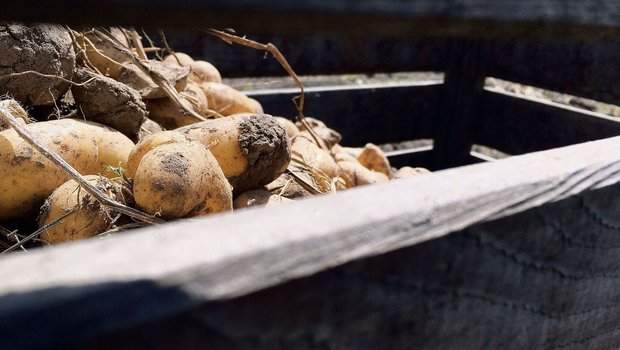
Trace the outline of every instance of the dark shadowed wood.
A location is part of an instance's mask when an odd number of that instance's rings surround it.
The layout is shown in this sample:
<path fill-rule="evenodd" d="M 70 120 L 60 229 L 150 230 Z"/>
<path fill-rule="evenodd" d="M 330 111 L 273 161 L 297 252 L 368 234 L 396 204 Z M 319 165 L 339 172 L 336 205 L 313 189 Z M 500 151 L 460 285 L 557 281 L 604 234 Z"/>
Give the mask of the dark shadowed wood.
<path fill-rule="evenodd" d="M 175 341 L 184 348 L 199 348 L 201 344 L 210 344 L 212 349 L 409 349 L 612 349 L 620 347 L 620 328 L 617 323 L 620 313 L 620 263 L 616 257 L 620 245 L 620 184 L 536 208 L 507 218 L 473 226 L 447 236 L 379 256 L 354 262 L 305 278 L 232 300 L 208 304 L 178 316 L 124 331 L 88 343 L 86 347 L 125 349 L 146 348 Z"/>
<path fill-rule="evenodd" d="M 305 116 L 315 117 L 323 121 L 329 126 L 342 134 L 342 144 L 349 146 L 362 146 L 369 142 L 378 144 L 425 138 L 432 138 L 435 110 L 437 106 L 441 85 L 436 82 L 411 84 L 356 86 L 319 87 L 306 89 Z M 285 116 L 294 119 L 296 112 L 292 98 L 300 93 L 298 89 L 280 89 L 278 90 L 260 90 L 247 92 L 248 95 L 258 100 L 269 114 Z"/>
<path fill-rule="evenodd" d="M 620 84 L 614 83 L 620 80 L 620 43 L 617 39 L 612 41 L 578 42 L 566 40 L 541 39 L 537 41 L 529 40 L 522 40 L 507 42 L 494 42 L 488 69 L 488 75 L 496 77 L 548 89 L 615 104 L 620 104 Z"/>
<path fill-rule="evenodd" d="M 437 108 L 437 116 L 435 124 L 434 141 L 434 150 L 433 169 L 443 169 L 466 164 L 471 149 L 480 100 L 480 96 L 484 86 L 486 63 L 488 58 L 488 47 L 486 43 L 478 40 L 460 40 L 452 42 L 449 53 L 450 60 L 446 69 L 441 94 L 440 103 Z"/>
<path fill-rule="evenodd" d="M 395 168 L 399 168 L 404 166 L 419 167 L 423 167 L 428 169 L 432 169 L 432 146 L 426 146 L 417 148 L 388 152 L 387 155 L 391 166 Z"/>
<path fill-rule="evenodd" d="M 447 40 L 442 38 L 424 39 L 390 38 L 351 38 L 314 35 L 299 37 L 250 35 L 250 39 L 265 43 L 271 42 L 283 53 L 297 74 L 304 75 L 395 72 L 400 71 L 442 71 L 447 58 L 446 45 Z M 193 57 L 207 60 L 215 65 L 223 76 L 228 78 L 235 77 L 282 76 L 288 75 L 281 66 L 273 57 L 265 56 L 264 52 L 226 43 L 214 37 L 203 35 L 189 35 L 185 33 L 167 33 L 168 42 L 176 51 L 188 53 Z"/>
<path fill-rule="evenodd" d="M 8 0 L 3 3 L 3 19 L 10 20 L 49 22 L 58 22 L 70 24 L 110 24 L 154 27 L 191 28 L 211 27 L 228 28 L 232 27 L 247 33 L 333 33 L 355 35 L 363 37 L 380 35 L 405 36 L 438 35 L 481 36 L 558 35 L 581 37 L 616 37 L 620 31 L 620 4 L 614 0 L 524 0 L 520 1 L 466 0 L 447 1 L 424 0 L 344 0 L 336 1 L 318 0 L 293 2 L 286 0 L 261 1 L 251 0 L 221 0 L 211 1 L 191 0 L 180 2 L 165 0 L 148 1 L 140 0 L 111 1 L 64 0 L 49 2 L 30 0 Z"/>
<path fill-rule="evenodd" d="M 580 110 L 572 107 L 560 105 L 543 100 L 520 97 L 513 94 L 487 90 L 484 94 L 480 119 L 476 127 L 475 142 L 491 147 L 510 154 L 519 154 L 558 147 L 620 135 L 620 120 L 602 114 Z"/>
<path fill-rule="evenodd" d="M 185 310 L 204 302 L 234 298 L 362 258 L 379 255 L 441 237 L 479 223 L 512 215 L 542 205 L 620 182 L 620 137 L 464 167 L 320 197 L 266 210 L 248 210 L 233 214 L 189 220 L 148 228 L 106 239 L 87 241 L 0 258 L 0 338 L 8 349 L 59 347 L 107 332 L 117 330 Z M 604 306 L 619 288 L 593 289 L 589 280 L 576 288 L 548 289 L 549 295 L 540 295 L 545 301 L 557 296 L 561 306 L 571 301 L 569 312 Z M 583 278 L 580 271 L 573 272 L 568 258 L 549 266 L 540 264 L 563 251 L 523 260 L 537 270 L 551 270 L 571 277 L 565 281 Z M 474 324 L 438 314 L 429 327 L 433 328 L 443 320 L 447 332 L 474 329 Z M 440 299 L 430 305 L 452 312 L 475 311 L 478 303 L 468 304 L 450 303 Z M 493 263 L 487 266 L 475 260 L 456 264 L 467 271 L 483 273 L 485 266 L 502 274 L 507 268 Z M 534 278 L 518 275 L 516 287 L 535 282 L 540 289 L 549 284 L 549 275 Z M 470 281 L 491 288 L 490 297 L 504 288 L 506 293 L 516 293 L 502 284 L 488 284 L 489 279 L 481 278 Z M 578 324 L 583 327 L 590 320 L 601 331 L 609 320 L 587 313 L 588 317 Z M 491 318 L 496 314 L 481 308 L 472 315 L 497 328 Z M 596 201 L 590 207 L 603 223 L 614 226 L 614 216 L 596 214 L 601 202 Z M 588 293 L 604 293 L 591 296 L 600 306 L 584 305 L 579 297 Z M 433 272 L 433 279 L 462 278 L 461 274 L 443 276 Z M 368 320 L 367 328 L 360 324 L 352 325 L 359 332 L 376 324 Z M 533 300 L 522 312 L 530 314 L 529 308 L 541 309 Z M 378 304 L 392 301 L 378 293 Z M 446 293 L 451 297 L 464 291 L 457 288 Z M 447 343 L 456 339 L 445 337 L 435 340 Z M 612 273 L 613 268 L 597 264 L 603 270 Z M 238 331 L 244 332 L 242 320 L 238 320 Z M 366 299 L 358 299 L 357 305 L 367 305 Z M 570 334 L 565 341 L 584 334 Z M 599 264 L 615 264 L 615 258 Z M 393 306 L 401 311 L 403 306 L 400 302 Z M 447 286 L 458 287 L 458 279 Z M 497 303 L 506 301 L 500 293 Z M 494 311 L 504 314 L 505 310 L 501 307 Z M 422 259 L 431 265 L 435 260 Z M 21 326 L 35 323 L 36 327 Z"/>

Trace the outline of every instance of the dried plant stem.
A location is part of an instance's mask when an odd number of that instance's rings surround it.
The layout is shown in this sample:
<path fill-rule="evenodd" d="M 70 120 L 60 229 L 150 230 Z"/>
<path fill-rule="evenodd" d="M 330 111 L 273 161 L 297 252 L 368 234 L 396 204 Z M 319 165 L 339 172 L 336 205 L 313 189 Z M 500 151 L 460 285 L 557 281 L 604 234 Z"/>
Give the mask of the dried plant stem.
<path fill-rule="evenodd" d="M 234 43 L 255 49 L 265 51 L 273 55 L 276 60 L 278 61 L 300 89 L 300 95 L 294 97 L 293 100 L 297 110 L 297 119 L 309 132 L 317 145 L 323 149 L 328 150 L 324 142 L 319 142 L 320 137 L 316 134 L 311 126 L 306 122 L 303 110 L 305 98 L 305 91 L 302 83 L 300 79 L 294 71 L 284 56 L 274 44 L 270 43 L 264 44 L 242 37 L 229 33 L 213 29 L 207 29 L 206 32 L 228 43 Z"/>
<path fill-rule="evenodd" d="M 136 50 L 137 53 L 139 58 L 143 60 L 147 60 L 148 58 L 142 44 L 140 36 L 134 28 L 131 28 L 130 33 L 130 37 L 133 45 Z"/>
<path fill-rule="evenodd" d="M 41 227 L 34 232 L 24 238 L 6 249 L 0 253 L 0 255 L 10 252 L 18 248 L 23 247 L 24 244 L 36 238 L 41 234 L 46 231 L 54 227 L 63 221 L 67 217 L 77 211 L 77 208 L 73 208 L 73 209 L 65 213 L 53 221 Z"/>
<path fill-rule="evenodd" d="M 38 140 L 27 129 L 20 125 L 16 119 L 7 108 L 0 106 L 0 118 L 13 128 L 19 135 L 37 150 L 46 158 L 62 169 L 83 188 L 98 201 L 103 205 L 129 216 L 137 220 L 143 221 L 152 224 L 156 224 L 163 223 L 164 221 L 115 201 L 109 198 L 81 175 L 70 165 L 57 154 L 47 149 L 45 145 Z"/>
<path fill-rule="evenodd" d="M 152 79 L 166 94 L 173 102 L 175 106 L 192 118 L 198 121 L 205 121 L 206 119 L 192 109 L 185 106 L 181 103 L 182 98 L 173 86 L 160 74 L 150 69 L 147 64 L 130 49 L 121 44 L 111 33 L 98 29 L 94 29 L 94 33 L 102 37 L 113 45 L 115 49 L 127 54 L 135 65 Z"/>

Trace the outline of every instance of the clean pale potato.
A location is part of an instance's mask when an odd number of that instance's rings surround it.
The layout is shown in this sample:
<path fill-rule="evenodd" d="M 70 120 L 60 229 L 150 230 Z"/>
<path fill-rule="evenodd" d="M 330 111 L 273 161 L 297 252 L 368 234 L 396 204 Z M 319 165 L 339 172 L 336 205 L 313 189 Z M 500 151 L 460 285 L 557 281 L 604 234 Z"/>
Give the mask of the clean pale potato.
<path fill-rule="evenodd" d="M 12 128 L 0 132 L 0 191 L 0 220 L 16 219 L 30 216 L 55 189 L 69 179 L 65 171 L 55 165 L 23 139 Z M 113 172 L 109 171 L 109 167 L 125 167 L 134 143 L 118 131 L 97 123 L 73 119 L 63 119 L 29 124 L 25 126 L 34 136 L 83 175 L 96 174 L 103 174 L 110 177 L 116 176 Z"/>
<path fill-rule="evenodd" d="M 39 217 L 39 226 L 41 227 L 55 221 L 70 211 L 75 211 L 63 218 L 61 222 L 41 234 L 41 239 L 52 244 L 88 238 L 104 232 L 109 228 L 115 213 L 102 205 L 82 188 L 75 180 L 69 180 L 55 190 L 46 201 Z M 122 201 L 122 197 L 120 184 L 103 176 L 95 175 L 88 175 L 84 178 L 113 200 Z"/>

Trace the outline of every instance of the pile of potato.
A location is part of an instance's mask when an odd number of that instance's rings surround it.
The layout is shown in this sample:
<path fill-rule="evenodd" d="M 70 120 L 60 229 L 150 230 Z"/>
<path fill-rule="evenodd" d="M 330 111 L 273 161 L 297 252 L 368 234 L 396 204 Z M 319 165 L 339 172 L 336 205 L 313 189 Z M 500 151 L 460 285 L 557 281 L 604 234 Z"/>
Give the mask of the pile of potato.
<path fill-rule="evenodd" d="M 265 114 L 257 101 L 222 83 L 220 74 L 214 66 L 181 53 L 173 53 L 162 59 L 149 59 L 136 32 L 119 28 L 76 30 L 61 26 L 2 24 L 0 29 L 0 93 L 6 96 L 0 103 L 0 114 L 11 114 L 51 152 L 56 153 L 109 198 L 164 220 L 200 216 L 247 207 L 279 204 L 305 197 L 416 175 L 427 170 L 410 168 L 394 169 L 378 146 L 369 144 L 362 148 L 349 148 L 340 146 L 340 135 L 317 119 L 304 118 L 295 123 L 285 118 Z M 32 219 L 38 214 L 38 226 L 57 224 L 42 233 L 39 240 L 45 243 L 56 243 L 92 237 L 136 222 L 98 202 L 62 169 L 54 164 L 0 119 L 0 226 Z"/>

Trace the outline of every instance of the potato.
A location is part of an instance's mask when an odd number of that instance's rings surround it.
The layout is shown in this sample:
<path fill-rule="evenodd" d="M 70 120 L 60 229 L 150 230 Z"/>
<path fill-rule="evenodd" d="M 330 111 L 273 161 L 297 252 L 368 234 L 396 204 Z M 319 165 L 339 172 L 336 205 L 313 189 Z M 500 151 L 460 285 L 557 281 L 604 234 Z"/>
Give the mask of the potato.
<path fill-rule="evenodd" d="M 164 131 L 164 130 L 159 124 L 152 120 L 147 118 L 145 122 L 141 125 L 140 131 L 138 132 L 137 139 L 134 141 L 140 141 L 147 137 L 149 135 L 157 133 Z"/>
<path fill-rule="evenodd" d="M 95 73 L 87 69 L 81 68 L 76 70 L 76 81 L 83 84 L 76 84 L 71 89 L 74 98 L 86 118 L 109 126 L 132 138 L 136 137 L 142 124 L 146 119 L 148 113 L 145 105 L 139 93 L 131 87 Z"/>
<path fill-rule="evenodd" d="M 328 148 L 332 147 L 340 142 L 342 138 L 340 134 L 334 130 L 329 128 L 321 121 L 317 119 L 309 117 L 305 117 L 304 121 L 311 127 L 315 134 L 325 142 Z M 309 132 L 302 122 L 297 121 L 295 125 L 299 128 L 300 132 Z"/>
<path fill-rule="evenodd" d="M 31 106 L 52 105 L 69 89 L 70 85 L 67 81 L 72 79 L 75 67 L 76 57 L 70 35 L 64 27 L 59 25 L 39 24 L 34 25 L 12 24 L 2 23 L 0 27 L 0 95 L 8 94 L 21 103 Z M 44 75 L 26 74 L 16 78 L 9 75 L 26 71 L 35 71 Z M 63 78 L 65 80 L 54 78 L 54 76 Z"/>
<path fill-rule="evenodd" d="M 197 142 L 180 142 L 160 145 L 147 152 L 141 159 L 137 167 L 133 181 L 133 191 L 135 201 L 138 207 L 148 213 L 168 219 L 232 210 L 232 190 L 211 152 L 203 145 Z"/>
<path fill-rule="evenodd" d="M 390 180 L 385 174 L 369 170 L 356 161 L 343 161 L 337 163 L 340 168 L 340 177 L 345 180 L 348 188 L 365 185 L 386 182 Z"/>
<path fill-rule="evenodd" d="M 138 92 L 143 99 L 151 99 L 168 97 L 168 94 L 153 80 L 150 75 L 145 72 L 132 61 L 128 61 L 121 64 L 118 76 L 116 80 L 138 91 Z M 159 61 L 152 60 L 143 62 L 149 69 L 162 77 L 172 86 L 178 91 L 182 91 L 188 86 L 188 79 L 190 72 L 190 68 L 166 64 Z"/>
<path fill-rule="evenodd" d="M 166 129 L 174 129 L 183 126 L 192 124 L 197 122 L 196 118 L 192 117 L 188 113 L 177 106 L 173 101 L 168 98 L 162 98 L 160 99 L 156 99 L 146 100 L 146 107 L 149 112 L 149 117 Z M 181 104 L 186 108 L 197 112 L 191 102 L 183 97 L 181 97 Z"/>
<path fill-rule="evenodd" d="M 17 134 L 13 129 L 0 132 L 0 194 L 0 221 L 30 216 L 52 192 L 56 188 L 69 179 L 65 172 L 44 157 Z M 84 175 L 106 172 L 108 166 L 125 166 L 133 144 L 129 139 L 120 133 L 97 123 L 71 119 L 63 119 L 26 125 L 26 128 L 52 151 L 56 152 L 79 172 Z"/>
<path fill-rule="evenodd" d="M 128 157 L 126 171 L 127 175 L 131 178 L 135 177 L 136 170 L 143 156 L 148 152 L 158 146 L 165 144 L 180 143 L 189 142 L 189 140 L 186 136 L 174 131 L 165 131 L 149 135 L 148 135 L 132 148 Z"/>
<path fill-rule="evenodd" d="M 328 177 L 333 179 L 339 175 L 339 167 L 330 154 L 326 151 L 320 148 L 308 137 L 300 134 L 293 139 L 291 147 L 293 154 L 297 153 L 303 156 L 302 160 L 311 167 L 320 170 L 328 176 Z"/>
<path fill-rule="evenodd" d="M 226 116 L 242 113 L 254 113 L 255 107 L 254 103 L 243 93 L 223 84 L 210 82 L 199 84 L 207 98 L 210 109 L 214 110 Z"/>
<path fill-rule="evenodd" d="M 253 109 L 251 113 L 263 114 L 264 112 L 264 110 L 261 104 L 257 100 L 248 97 L 249 100 L 253 106 Z"/>
<path fill-rule="evenodd" d="M 23 109 L 19 103 L 12 99 L 9 99 L 0 101 L 0 106 L 8 109 L 10 113 L 14 116 L 21 125 L 27 124 L 31 122 L 26 111 Z M 10 126 L 5 124 L 3 120 L 0 120 L 0 131 L 2 131 L 10 128 Z"/>
<path fill-rule="evenodd" d="M 252 207 L 265 207 L 277 205 L 292 202 L 290 199 L 280 196 L 276 194 L 272 194 L 268 191 L 264 190 L 251 190 L 241 194 L 234 200 L 233 205 L 234 209 L 238 209 Z"/>
<path fill-rule="evenodd" d="M 275 117 L 275 118 L 282 126 L 285 130 L 287 135 L 290 139 L 297 135 L 300 131 L 297 126 L 293 122 L 286 118 L 282 117 Z"/>
<path fill-rule="evenodd" d="M 166 56 L 163 60 L 164 63 L 173 65 L 182 66 L 188 66 L 194 61 L 192 57 L 184 53 L 180 52 L 174 52 L 176 53 Z"/>
<path fill-rule="evenodd" d="M 242 114 L 229 117 L 209 120 L 180 128 L 175 130 L 192 139 L 197 140 L 209 148 L 217 160 L 225 175 L 233 187 L 236 195 L 247 190 L 258 188 L 272 181 L 285 171 L 290 161 L 290 149 L 287 136 L 283 128 L 272 116 L 264 114 Z"/>
<path fill-rule="evenodd" d="M 273 194 L 278 194 L 283 197 L 291 199 L 305 197 L 313 195 L 296 181 L 297 180 L 287 173 L 284 173 L 275 180 L 265 186 L 265 189 Z"/>
<path fill-rule="evenodd" d="M 189 83 L 185 89 L 181 93 L 182 96 L 187 98 L 187 100 L 191 103 L 193 108 L 196 112 L 202 116 L 206 116 L 210 115 L 208 101 L 204 93 L 198 84 L 193 83 Z"/>
<path fill-rule="evenodd" d="M 388 177 L 390 176 L 391 168 L 390 164 L 386 156 L 382 150 L 377 146 L 371 143 L 366 144 L 357 158 L 358 161 L 365 167 L 371 170 L 382 173 Z"/>
<path fill-rule="evenodd" d="M 406 167 L 402 167 L 396 171 L 393 177 L 393 179 L 399 179 L 412 177 L 431 172 L 427 169 L 419 167 L 413 168 L 414 167 L 404 166 Z"/>
<path fill-rule="evenodd" d="M 71 210 L 77 210 L 63 219 L 60 223 L 41 234 L 41 239 L 52 244 L 88 238 L 104 232 L 108 229 L 115 214 L 112 210 L 104 207 L 82 188 L 78 184 L 75 180 L 69 180 L 55 190 L 46 201 L 39 217 L 39 227 L 49 224 Z M 122 200 L 121 188 L 119 184 L 107 178 L 96 175 L 88 175 L 84 177 L 110 198 L 117 201 Z"/>
<path fill-rule="evenodd" d="M 221 83 L 222 79 L 220 74 L 216 67 L 214 67 L 210 62 L 198 60 L 192 62 L 188 64 L 191 70 L 189 78 L 189 81 L 199 84 L 209 82 Z"/>

